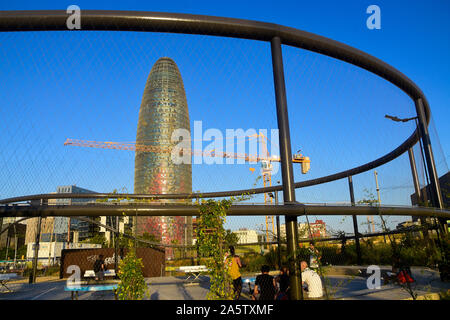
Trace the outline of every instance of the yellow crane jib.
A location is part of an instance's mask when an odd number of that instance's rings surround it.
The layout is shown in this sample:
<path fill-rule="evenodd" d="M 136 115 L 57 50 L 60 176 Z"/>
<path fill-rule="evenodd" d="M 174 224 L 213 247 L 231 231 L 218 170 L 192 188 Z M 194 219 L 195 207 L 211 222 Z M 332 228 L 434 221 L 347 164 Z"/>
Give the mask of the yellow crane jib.
<path fill-rule="evenodd" d="M 306 157 L 301 154 L 294 154 L 293 157 L 293 163 L 301 163 L 302 169 L 302 174 L 306 174 L 310 169 L 310 164 L 311 162 L 309 157 Z"/>

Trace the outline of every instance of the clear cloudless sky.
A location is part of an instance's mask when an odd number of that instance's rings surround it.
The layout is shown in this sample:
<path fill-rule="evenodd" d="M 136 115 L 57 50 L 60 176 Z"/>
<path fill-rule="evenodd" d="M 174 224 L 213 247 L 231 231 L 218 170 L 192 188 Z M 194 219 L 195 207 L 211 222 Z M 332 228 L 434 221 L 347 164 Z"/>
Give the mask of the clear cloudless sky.
<path fill-rule="evenodd" d="M 115 32 L 82 33 L 56 33 L 0 34 L 0 94 L 3 104 L 0 108 L 4 121 L 0 128 L 0 155 L 1 183 L 0 198 L 28 194 L 55 191 L 57 185 L 76 184 L 99 192 L 124 187 L 132 193 L 133 183 L 134 155 L 130 153 L 112 153 L 107 150 L 61 148 L 66 137 L 97 140 L 134 141 L 139 107 L 145 82 L 152 65 L 162 55 L 172 56 L 180 69 L 187 94 L 192 130 L 194 121 L 203 120 L 203 129 L 217 128 L 224 133 L 226 128 L 274 129 L 276 125 L 270 52 L 270 45 L 261 42 L 196 36 L 154 34 L 151 39 L 147 34 Z M 315 33 L 350 45 L 377 57 L 398 69 L 416 83 L 426 95 L 431 107 L 433 119 L 433 147 L 437 156 L 439 174 L 446 173 L 450 152 L 450 132 L 448 122 L 450 115 L 450 2 L 446 0 L 413 1 L 231 1 L 0 1 L 0 10 L 64 10 L 73 3 L 82 9 L 129 10 L 197 14 L 254 20 L 279 24 Z M 403 117 L 415 116 L 412 100 L 387 82 L 362 70 L 330 58 L 288 47 L 283 47 L 293 151 L 300 149 L 313 160 L 311 170 L 307 177 L 296 172 L 295 181 L 318 177 L 359 165 L 385 154 L 400 144 L 413 130 L 413 123 L 399 124 L 384 119 L 384 113 Z M 248 169 L 255 166 L 249 165 L 236 169 L 229 166 L 193 166 L 193 190 L 206 191 L 251 188 L 255 180 Z M 407 156 L 379 169 L 383 204 L 408 204 L 412 188 Z M 324 186 L 297 190 L 297 200 L 308 202 L 348 202 L 346 180 Z M 367 7 L 374 4 L 381 8 L 381 30 L 370 30 L 366 27 Z M 374 191 L 373 172 L 355 177 L 357 198 L 362 198 L 364 188 Z M 282 178 L 278 172 L 274 177 L 274 183 Z"/>

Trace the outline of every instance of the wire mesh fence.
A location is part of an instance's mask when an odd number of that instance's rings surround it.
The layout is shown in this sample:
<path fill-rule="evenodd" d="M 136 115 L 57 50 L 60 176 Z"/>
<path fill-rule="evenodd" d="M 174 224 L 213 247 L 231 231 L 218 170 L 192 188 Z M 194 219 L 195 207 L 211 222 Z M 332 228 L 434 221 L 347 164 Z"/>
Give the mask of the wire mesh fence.
<path fill-rule="evenodd" d="M 153 33 L 92 31 L 92 32 L 49 32 L 0 33 L 2 62 L 0 80 L 5 86 L 0 92 L 2 120 L 0 124 L 0 198 L 4 199 L 23 195 L 55 193 L 77 194 L 99 192 L 134 193 L 136 173 L 134 163 L 137 150 L 111 150 L 63 145 L 67 138 L 82 139 L 124 144 L 136 142 L 141 110 L 152 66 L 162 57 L 171 57 L 178 67 L 187 104 L 192 146 L 204 153 L 227 151 L 248 154 L 262 150 L 261 141 L 248 138 L 264 131 L 270 156 L 278 156 L 278 134 L 270 135 L 277 125 L 270 47 L 266 42 L 205 36 Z M 334 59 L 288 46 L 283 48 L 293 151 L 311 158 L 311 166 L 306 176 L 295 163 L 295 182 L 317 178 L 360 165 L 382 156 L 402 143 L 416 128 L 414 121 L 398 124 L 383 118 L 388 113 L 403 117 L 415 116 L 415 108 L 408 96 L 386 81 L 364 70 Z M 68 217 L 62 216 L 31 218 L 15 224 L 16 218 L 3 218 L 0 258 L 3 271 L 15 271 L 25 276 L 68 278 L 68 266 L 79 265 L 81 277 L 94 270 L 95 261 L 102 255 L 107 269 L 117 276 L 119 265 L 131 248 L 136 248 L 137 257 L 143 260 L 145 278 L 173 277 L 181 279 L 191 276 L 198 280 L 202 271 L 182 267 L 201 266 L 206 264 L 197 247 L 197 217 L 167 216 L 163 217 L 119 216 L 99 217 L 94 222 L 84 217 Z M 315 271 L 321 279 L 326 299 L 343 297 L 350 292 L 362 292 L 367 289 L 367 265 L 393 266 L 396 274 L 394 256 L 408 266 L 439 270 L 439 261 L 448 249 L 433 220 L 420 221 L 408 216 L 357 216 L 310 216 L 298 216 L 298 256 L 313 269 L 310 242 L 315 247 L 318 266 Z M 224 250 L 233 245 L 242 262 L 243 293 L 251 300 L 257 275 L 266 264 L 273 276 L 288 263 L 285 218 L 249 215 L 227 217 L 224 227 L 228 230 Z M 426 189 L 430 182 L 421 148 L 417 143 L 413 150 L 423 197 L 417 200 L 408 155 L 404 154 L 384 165 L 353 177 L 356 205 L 426 205 L 430 200 Z M 244 189 L 281 184 L 280 163 L 274 163 L 268 180 L 261 163 L 218 157 L 199 158 L 193 153 L 191 190 L 187 193 Z M 351 205 L 347 181 L 342 179 L 325 184 L 296 189 L 295 195 L 298 202 L 326 205 Z M 47 206 L 101 205 L 101 200 L 67 199 L 50 199 Z M 242 204 L 278 204 L 276 192 L 250 196 Z M 438 146 L 435 150 L 439 176 L 448 175 L 448 165 Z M 171 177 L 171 172 L 159 172 L 158 178 L 151 185 L 165 186 Z M 158 106 L 173 107 L 174 102 L 164 98 Z M 440 146 L 437 132 L 431 130 L 433 144 Z M 164 134 L 165 128 L 151 128 L 156 136 Z M 169 79 L 165 79 L 167 87 L 164 93 L 170 95 Z M 226 130 L 233 130 L 232 139 L 228 139 Z M 159 141 L 146 141 L 154 147 Z M 37 255 L 37 270 L 32 267 Z"/>
<path fill-rule="evenodd" d="M 196 217 L 178 217 L 183 227 L 183 237 L 176 240 L 172 228 L 159 234 L 145 232 L 144 225 L 149 223 L 148 219 L 118 216 L 93 218 L 81 217 L 62 217 L 30 218 L 25 220 L 28 231 L 19 234 L 13 225 L 3 225 L 9 238 L 27 238 L 21 245 L 8 246 L 2 252 L 2 272 L 15 273 L 38 282 L 59 279 L 70 281 L 75 267 L 79 272 L 80 280 L 92 285 L 117 283 L 121 263 L 132 249 L 142 261 L 142 273 L 150 289 L 155 281 L 179 281 L 184 286 L 200 286 L 205 290 L 193 298 L 204 300 L 209 289 L 210 271 L 204 267 L 210 257 L 200 254 L 196 241 L 198 233 Z M 332 224 L 330 217 L 303 216 L 298 218 L 298 259 L 302 269 L 303 292 L 304 298 L 337 299 L 353 299 L 359 296 L 369 296 L 381 288 L 400 289 L 396 297 L 380 294 L 378 298 L 416 297 L 420 293 L 434 292 L 434 283 L 448 280 L 442 263 L 444 255 L 448 255 L 449 241 L 437 220 L 430 218 L 408 223 L 401 223 L 392 229 L 386 226 L 397 217 L 379 216 L 383 221 L 383 227 L 373 230 L 368 218 L 368 229 L 356 233 L 328 228 L 327 223 Z M 279 225 L 275 227 L 275 231 L 244 229 L 233 231 L 228 229 L 223 244 L 224 252 L 229 252 L 230 246 L 234 247 L 234 255 L 240 259 L 239 275 L 242 286 L 239 296 L 241 300 L 258 299 L 262 287 L 255 291 L 256 278 L 264 267 L 269 269 L 268 274 L 275 279 L 274 299 L 288 299 L 290 293 L 281 291 L 283 274 L 289 274 L 288 270 L 290 255 L 287 248 L 284 220 L 282 216 Z M 71 231 L 58 234 L 57 219 L 68 223 Z M 95 264 L 98 259 L 103 261 L 106 270 L 99 279 Z M 378 288 L 375 280 L 370 280 L 372 273 L 371 268 L 379 268 Z M 177 223 L 168 217 L 152 217 L 163 222 Z M 362 219 L 367 217 L 346 216 L 342 219 Z M 320 297 L 314 297 L 320 288 Z M 168 244 L 167 238 L 173 238 Z"/>

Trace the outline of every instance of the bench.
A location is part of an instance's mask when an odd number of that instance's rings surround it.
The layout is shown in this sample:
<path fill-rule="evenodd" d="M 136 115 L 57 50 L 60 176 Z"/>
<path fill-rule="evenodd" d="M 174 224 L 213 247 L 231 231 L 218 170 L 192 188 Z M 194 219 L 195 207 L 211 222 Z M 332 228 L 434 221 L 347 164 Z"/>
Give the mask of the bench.
<path fill-rule="evenodd" d="M 21 277 L 16 274 L 18 273 L 8 273 L 6 274 L 0 274 L 0 285 L 5 288 L 6 288 L 6 291 L 4 292 L 14 292 L 6 285 L 9 281 L 21 278 Z"/>
<path fill-rule="evenodd" d="M 192 284 L 203 274 L 201 273 L 206 273 L 210 271 L 205 265 L 199 265 L 197 266 L 182 266 L 175 269 L 176 271 L 185 273 L 188 275 L 186 279 L 185 280 L 187 283 Z"/>
<path fill-rule="evenodd" d="M 87 284 L 83 282 L 78 282 L 80 283 L 73 283 L 64 287 L 64 291 L 70 291 L 72 300 L 78 300 L 78 292 L 83 291 L 81 292 L 98 291 L 113 291 L 115 298 L 116 301 L 117 299 L 117 293 L 118 283 L 107 283 L 91 284 Z"/>
<path fill-rule="evenodd" d="M 96 276 L 94 271 L 92 270 L 86 270 L 83 276 L 85 278 L 95 278 Z M 115 270 L 105 270 L 104 273 L 104 277 L 115 277 L 116 275 Z"/>
<path fill-rule="evenodd" d="M 111 280 L 94 280 L 96 276 L 94 270 L 86 270 L 83 276 L 88 281 L 80 281 L 71 283 L 65 286 L 64 289 L 66 291 L 71 291 L 72 300 L 78 300 L 78 291 L 114 291 L 116 301 L 117 298 L 116 290 L 118 286 L 119 281 Z M 104 270 L 104 278 L 108 277 L 110 278 L 116 276 L 115 270 Z"/>

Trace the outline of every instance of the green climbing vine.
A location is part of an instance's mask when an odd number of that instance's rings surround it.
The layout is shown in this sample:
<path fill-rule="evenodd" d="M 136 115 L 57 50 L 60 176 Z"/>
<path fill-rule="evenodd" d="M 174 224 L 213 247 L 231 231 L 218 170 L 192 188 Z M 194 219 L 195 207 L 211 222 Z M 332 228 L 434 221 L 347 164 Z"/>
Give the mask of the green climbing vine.
<path fill-rule="evenodd" d="M 200 255 L 206 258 L 206 265 L 210 273 L 210 290 L 207 295 L 208 300 L 232 300 L 232 292 L 231 288 L 232 282 L 231 278 L 229 274 L 228 266 L 225 262 L 225 251 L 224 247 L 226 232 L 223 225 L 226 219 L 226 211 L 232 205 L 232 200 L 225 200 L 217 201 L 210 199 L 201 203 L 200 208 L 200 216 L 198 220 L 198 227 L 197 244 Z"/>
<path fill-rule="evenodd" d="M 144 278 L 142 270 L 144 266 L 141 258 L 137 258 L 135 248 L 130 244 L 129 250 L 125 258 L 120 262 L 119 266 L 119 270 L 118 274 L 120 281 L 116 292 L 119 300 L 142 300 L 145 296 L 147 292 L 147 285 Z"/>
<path fill-rule="evenodd" d="M 197 234 L 197 249 L 200 255 L 206 259 L 205 264 L 209 270 L 210 278 L 210 290 L 207 295 L 208 300 L 233 300 L 232 280 L 229 271 L 230 266 L 227 257 L 227 246 L 233 243 L 227 243 L 232 239 L 224 227 L 226 220 L 226 215 L 227 211 L 233 203 L 250 199 L 251 194 L 244 194 L 237 198 L 233 197 L 218 201 L 212 199 L 202 200 L 199 204 L 200 215 L 198 219 Z"/>

